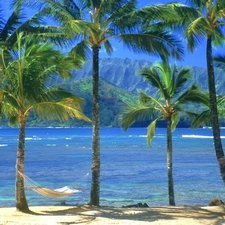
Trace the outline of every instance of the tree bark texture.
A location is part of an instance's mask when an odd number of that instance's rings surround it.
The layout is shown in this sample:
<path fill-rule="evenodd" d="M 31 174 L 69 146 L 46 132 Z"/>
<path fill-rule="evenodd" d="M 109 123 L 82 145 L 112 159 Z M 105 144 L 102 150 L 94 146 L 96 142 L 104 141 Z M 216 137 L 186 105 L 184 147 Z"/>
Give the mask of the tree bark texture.
<path fill-rule="evenodd" d="M 217 101 L 216 93 L 215 78 L 213 63 L 212 50 L 212 37 L 208 35 L 207 42 L 207 47 L 206 51 L 207 59 L 207 63 L 208 83 L 209 92 L 210 106 L 210 112 L 212 127 L 214 142 L 215 151 L 220 171 L 224 184 L 225 186 L 225 161 L 223 149 L 220 134 L 220 128 L 218 116 Z"/>
<path fill-rule="evenodd" d="M 99 206 L 100 198 L 100 125 L 99 104 L 99 50 L 100 50 L 99 46 L 94 46 L 93 48 L 92 46 L 93 56 L 93 78 L 92 76 L 93 82 L 93 86 L 92 117 L 92 124 L 93 128 L 92 133 L 92 181 L 91 186 L 90 201 L 90 205 L 97 206 Z"/>
<path fill-rule="evenodd" d="M 167 119 L 167 164 L 168 186 L 169 204 L 171 206 L 175 206 L 174 188 L 173 175 L 173 163 L 172 146 L 172 134 L 171 123 L 172 125 L 171 117 L 170 117 L 168 118 Z"/>
<path fill-rule="evenodd" d="M 19 138 L 17 154 L 16 169 L 16 185 L 15 189 L 16 201 L 16 206 L 17 210 L 25 212 L 29 211 L 28 205 L 25 194 L 24 185 L 24 180 L 22 176 L 19 173 L 24 174 L 24 167 L 25 149 L 25 130 L 26 120 L 23 116 L 21 117 L 20 118 L 20 125 Z"/>

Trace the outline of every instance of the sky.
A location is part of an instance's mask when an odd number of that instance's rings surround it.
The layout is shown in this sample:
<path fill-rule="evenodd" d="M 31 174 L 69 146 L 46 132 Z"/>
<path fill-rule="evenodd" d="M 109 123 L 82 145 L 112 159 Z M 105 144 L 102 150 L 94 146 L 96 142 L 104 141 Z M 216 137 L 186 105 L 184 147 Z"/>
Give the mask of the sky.
<path fill-rule="evenodd" d="M 182 61 L 178 61 L 174 59 L 171 59 L 170 63 L 182 66 L 195 66 L 203 68 L 206 68 L 206 42 L 203 42 L 202 44 L 198 46 L 194 52 L 195 53 L 191 53 L 187 51 L 185 51 L 185 55 Z M 160 58 L 149 56 L 151 55 L 143 54 L 136 54 L 129 50 L 121 44 L 117 42 L 115 42 L 113 54 L 109 57 L 104 51 L 102 51 L 100 56 L 106 58 L 125 58 L 142 60 L 146 60 L 151 62 L 160 61 Z M 156 4 L 160 4 L 174 2 L 180 2 L 183 0 L 139 0 L 139 7 L 142 7 L 147 5 Z M 186 44 L 184 41 L 184 46 L 186 49 Z M 218 52 L 215 48 L 213 52 Z M 182 2 L 185 3 L 185 0 Z"/>
<path fill-rule="evenodd" d="M 105 58 L 125 58 L 141 60 L 146 60 L 152 62 L 160 61 L 160 58 L 154 57 L 150 55 L 133 53 L 132 51 L 127 49 L 123 44 L 115 41 L 111 42 L 113 43 L 114 51 L 111 56 L 110 56 L 105 53 L 104 49 L 102 49 L 100 53 L 100 57 Z M 186 51 L 185 55 L 182 61 L 178 61 L 174 59 L 171 59 L 170 63 L 182 66 L 195 66 L 199 67 L 206 68 L 206 41 L 199 46 L 197 48 L 193 53 Z M 180 2 L 183 0 L 139 0 L 138 3 L 138 7 L 142 7 L 147 5 L 158 4 L 162 4 L 177 1 L 175 2 Z M 186 47 L 186 43 L 184 41 L 184 47 Z M 11 1 L 7 1 L 8 5 Z M 10 11 L 9 7 L 8 6 L 8 10 Z M 221 50 L 224 51 L 224 48 Z"/>
<path fill-rule="evenodd" d="M 175 64 L 181 66 L 195 66 L 203 68 L 206 68 L 206 53 L 205 47 L 206 49 L 206 43 L 202 43 L 202 45 L 197 48 L 194 53 L 190 53 L 186 51 L 182 61 L 179 61 L 175 59 L 171 59 L 169 63 Z M 103 51 L 101 52 L 100 57 L 107 58 L 125 58 L 141 60 L 146 60 L 152 62 L 160 61 L 160 58 L 145 54 L 140 54 L 134 53 L 122 45 L 117 42 L 116 42 L 114 46 L 114 51 L 111 56 L 109 56 Z"/>
<path fill-rule="evenodd" d="M 187 51 L 185 51 L 185 55 L 182 61 L 178 61 L 174 59 L 171 59 L 170 63 L 182 66 L 195 66 L 199 67 L 206 68 L 206 56 L 205 51 L 206 53 L 205 47 L 206 49 L 206 43 L 202 43 L 202 45 L 198 47 L 194 53 L 190 53 Z M 146 60 L 151 62 L 160 61 L 160 58 L 145 54 L 140 54 L 134 53 L 121 44 L 117 42 L 115 42 L 113 48 L 114 46 L 114 51 L 112 55 L 108 56 L 102 49 L 100 57 L 109 58 L 125 58 L 142 60 Z M 173 1 L 171 0 L 139 0 L 139 7 L 143 7 L 147 5 L 154 4 L 158 4 L 169 3 Z M 184 43 L 184 48 L 186 45 L 186 43 Z"/>

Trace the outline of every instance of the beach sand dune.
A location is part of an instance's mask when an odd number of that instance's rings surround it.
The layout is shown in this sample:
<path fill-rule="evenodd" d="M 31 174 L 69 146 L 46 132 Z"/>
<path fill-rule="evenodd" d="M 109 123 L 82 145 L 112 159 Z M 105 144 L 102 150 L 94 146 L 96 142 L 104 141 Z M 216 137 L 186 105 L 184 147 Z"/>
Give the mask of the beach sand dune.
<path fill-rule="evenodd" d="M 78 207 L 70 206 L 40 206 L 36 207 L 30 207 L 31 213 L 27 214 L 19 212 L 14 208 L 0 208 L 0 225 L 10 225 L 14 224 L 19 225 L 65 225 L 78 224 L 83 225 L 87 224 L 96 225 L 138 225 L 152 224 L 157 225 L 220 225 L 225 225 L 225 209 L 223 206 L 201 207 L 160 207 L 138 208 L 124 208 L 104 207 L 76 206 Z"/>

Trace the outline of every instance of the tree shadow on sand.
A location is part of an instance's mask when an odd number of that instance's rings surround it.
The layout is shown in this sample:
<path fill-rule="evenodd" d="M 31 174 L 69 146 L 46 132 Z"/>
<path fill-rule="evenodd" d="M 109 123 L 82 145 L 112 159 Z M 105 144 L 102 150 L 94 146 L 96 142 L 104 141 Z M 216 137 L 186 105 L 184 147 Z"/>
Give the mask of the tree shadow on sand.
<path fill-rule="evenodd" d="M 82 206 L 80 207 L 69 207 L 66 209 L 50 211 L 43 211 L 38 215 L 58 216 L 67 216 L 71 217 L 76 216 L 76 223 L 85 223 L 93 221 L 99 219 L 104 219 L 111 220 L 115 222 L 121 220 L 126 220 L 142 222 L 152 222 L 160 220 L 169 221 L 173 220 L 192 219 L 196 220 L 196 222 L 201 220 L 210 221 L 210 225 L 220 225 L 225 224 L 225 208 L 216 206 L 217 207 L 193 207 L 189 206 L 181 207 L 167 207 L 133 208 L 125 208 L 103 207 L 98 207 Z M 59 224 L 71 224 L 65 221 Z"/>

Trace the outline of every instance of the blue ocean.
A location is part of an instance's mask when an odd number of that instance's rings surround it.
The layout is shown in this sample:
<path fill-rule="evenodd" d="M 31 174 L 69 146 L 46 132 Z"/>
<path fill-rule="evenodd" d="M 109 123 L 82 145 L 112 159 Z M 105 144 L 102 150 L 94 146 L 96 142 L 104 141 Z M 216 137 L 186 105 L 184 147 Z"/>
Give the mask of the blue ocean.
<path fill-rule="evenodd" d="M 167 171 L 166 162 L 167 158 L 166 143 L 166 129 L 162 128 L 157 128 L 155 137 L 150 148 L 147 144 L 146 139 L 147 128 L 131 128 L 126 132 L 119 128 L 101 128 L 101 193 L 100 204 L 103 206 L 121 206 L 139 203 L 146 203 L 150 206 L 164 206 L 168 205 Z M 62 204 L 73 205 L 82 205 L 88 203 L 90 194 L 91 178 L 92 144 L 92 128 L 27 128 L 26 133 L 25 168 L 25 174 L 40 185 L 53 189 L 69 186 L 82 191 L 67 197 L 56 199 L 48 198 L 40 195 L 29 189 L 25 190 L 29 206 L 48 205 L 58 205 Z M 188 205 L 207 205 L 212 198 L 219 198 L 225 201 L 225 188 L 220 175 L 213 145 L 212 130 L 207 128 L 197 129 L 178 128 L 173 133 L 173 170 L 175 194 L 175 201 L 177 206 Z M 15 169 L 18 135 L 19 130 L 15 128 L 0 128 L 0 206 L 6 207 L 15 206 Z M 221 129 L 221 134 L 224 147 L 225 145 L 225 129 Z"/>

